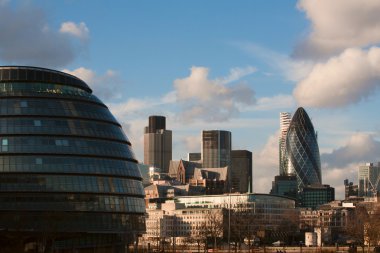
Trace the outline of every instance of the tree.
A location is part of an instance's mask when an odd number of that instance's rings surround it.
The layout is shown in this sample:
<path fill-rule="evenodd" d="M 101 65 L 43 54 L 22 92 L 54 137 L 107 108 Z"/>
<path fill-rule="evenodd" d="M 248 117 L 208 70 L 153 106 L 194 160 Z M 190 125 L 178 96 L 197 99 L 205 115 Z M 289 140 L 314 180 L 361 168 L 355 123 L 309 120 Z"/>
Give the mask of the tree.
<path fill-rule="evenodd" d="M 251 246 L 251 241 L 253 241 L 255 237 L 257 228 L 257 221 L 254 208 L 250 207 L 245 203 L 238 203 L 236 208 L 229 213 L 230 219 L 230 235 L 232 240 L 235 244 L 235 253 L 237 250 L 237 246 L 241 247 L 241 243 L 244 242 L 244 239 L 248 239 L 248 245 L 250 250 Z"/>
<path fill-rule="evenodd" d="M 380 205 L 377 205 L 374 210 L 370 212 L 369 216 L 368 214 L 368 219 L 364 227 L 365 233 L 365 239 L 366 243 L 368 246 L 368 252 L 369 252 L 372 245 L 377 246 L 380 240 Z"/>
<path fill-rule="evenodd" d="M 209 209 L 205 217 L 205 219 L 201 226 L 200 230 L 200 234 L 207 240 L 207 238 L 212 238 L 214 243 L 214 250 L 217 246 L 217 238 L 220 238 L 223 234 L 223 217 L 222 213 L 220 209 Z"/>
<path fill-rule="evenodd" d="M 357 245 L 361 246 L 362 248 L 362 252 L 364 252 L 365 242 L 365 225 L 368 221 L 369 216 L 368 215 L 366 208 L 365 208 L 361 206 L 357 206 L 354 212 L 350 213 L 348 218 L 349 222 L 347 224 L 346 228 L 346 232 L 350 239 Z"/>
<path fill-rule="evenodd" d="M 295 241 L 295 236 L 299 230 L 299 214 L 298 210 L 294 209 L 290 210 L 286 210 L 283 214 L 283 218 L 278 228 L 279 231 L 283 231 L 284 233 L 285 238 L 283 238 L 289 241 L 287 242 L 293 244 Z"/>

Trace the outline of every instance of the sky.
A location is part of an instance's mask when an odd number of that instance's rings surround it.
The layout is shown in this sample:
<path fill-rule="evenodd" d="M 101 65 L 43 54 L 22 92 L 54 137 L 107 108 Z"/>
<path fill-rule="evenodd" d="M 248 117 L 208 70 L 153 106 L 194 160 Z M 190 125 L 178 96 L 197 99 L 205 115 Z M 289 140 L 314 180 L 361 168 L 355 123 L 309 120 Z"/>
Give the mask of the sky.
<path fill-rule="evenodd" d="M 380 95 L 380 0 L 341 0 L 257 1 L 197 0 L 187 1 L 165 0 L 159 1 L 137 0 L 133 1 L 71 0 L 54 1 L 46 0 L 0 0 L 0 65 L 27 65 L 51 68 L 73 74 L 84 80 L 102 100 L 116 117 L 131 141 L 138 161 L 143 161 L 143 131 L 150 115 L 165 115 L 167 128 L 173 131 L 173 159 L 186 159 L 188 152 L 200 152 L 202 130 L 218 129 L 232 131 L 232 149 L 245 149 L 253 152 L 254 192 L 269 193 L 274 176 L 278 173 L 279 112 L 294 112 L 300 105 L 305 108 L 318 132 L 318 140 L 321 156 L 323 183 L 335 187 L 337 200 L 344 197 L 343 179 L 348 179 L 356 183 L 359 164 L 380 161 L 380 119 L 379 115 Z"/>

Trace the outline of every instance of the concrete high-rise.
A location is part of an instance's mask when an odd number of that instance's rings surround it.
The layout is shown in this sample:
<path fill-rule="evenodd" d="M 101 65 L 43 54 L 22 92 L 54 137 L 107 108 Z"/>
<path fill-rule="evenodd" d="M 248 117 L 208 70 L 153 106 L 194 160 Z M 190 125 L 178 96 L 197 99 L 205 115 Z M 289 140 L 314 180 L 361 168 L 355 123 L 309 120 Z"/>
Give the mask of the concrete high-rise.
<path fill-rule="evenodd" d="M 202 132 L 202 163 L 204 168 L 219 168 L 227 166 L 230 166 L 231 160 L 231 132 L 222 130 L 206 130 Z"/>
<path fill-rule="evenodd" d="M 234 192 L 247 193 L 252 193 L 252 152 L 245 150 L 231 150 L 231 187 Z"/>
<path fill-rule="evenodd" d="M 289 127 L 291 120 L 291 113 L 287 112 L 281 112 L 280 115 L 280 127 L 279 148 L 279 175 L 284 176 L 282 175 L 287 175 L 287 166 L 286 151 L 285 153 L 286 147 L 286 138 Z"/>
<path fill-rule="evenodd" d="M 376 165 L 372 163 L 366 163 L 365 165 L 361 165 L 359 168 L 358 175 L 359 182 L 358 189 L 359 196 L 366 196 L 370 197 L 377 196 L 379 191 L 380 191 L 380 162 Z"/>
<path fill-rule="evenodd" d="M 315 184 L 322 184 L 320 158 L 319 149 L 317 141 L 317 135 L 310 119 L 304 108 L 300 107 L 295 113 L 290 123 L 286 140 L 286 147 L 287 167 L 286 174 L 292 174 L 296 175 L 298 184 L 298 190 L 301 190 L 305 186 Z"/>
<path fill-rule="evenodd" d="M 166 120 L 164 116 L 149 116 L 149 126 L 145 127 L 144 136 L 144 164 L 160 168 L 162 173 L 166 173 L 168 172 L 170 160 L 172 160 L 172 130 L 166 130 Z"/>

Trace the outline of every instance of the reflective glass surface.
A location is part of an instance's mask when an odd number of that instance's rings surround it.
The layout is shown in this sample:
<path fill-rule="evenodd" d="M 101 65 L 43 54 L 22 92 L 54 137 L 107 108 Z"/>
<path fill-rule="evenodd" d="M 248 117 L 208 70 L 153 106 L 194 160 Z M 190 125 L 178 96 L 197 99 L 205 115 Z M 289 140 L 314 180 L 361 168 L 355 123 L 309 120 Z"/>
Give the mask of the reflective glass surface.
<path fill-rule="evenodd" d="M 134 232 L 143 233 L 145 229 L 145 206 L 142 179 L 131 144 L 123 132 L 120 125 L 105 105 L 94 95 L 86 83 L 76 77 L 53 70 L 29 67 L 0 67 L 0 227 L 16 231 L 50 231 L 60 233 L 80 232 L 80 234 L 97 233 L 118 234 L 125 238 L 128 233 Z"/>
<path fill-rule="evenodd" d="M 56 232 L 65 231 L 66 233 L 71 232 L 94 232 L 99 233 L 103 232 L 114 233 L 126 233 L 129 231 L 143 231 L 145 228 L 145 221 L 144 216 L 137 214 L 100 213 L 84 212 L 16 212 L 3 212 L 0 218 L 0 224 L 9 229 L 9 230 L 26 231 L 47 231 Z"/>
<path fill-rule="evenodd" d="M 88 92 L 82 89 L 75 87 L 67 86 L 59 84 L 43 83 L 14 83 L 10 82 L 2 83 L 0 81 L 0 96 L 26 96 L 24 97 L 33 96 L 47 96 L 65 98 L 73 98 L 77 97 L 84 100 L 92 101 L 97 103 L 102 104 L 100 100 L 95 96 Z"/>
<path fill-rule="evenodd" d="M 0 99 L 0 115 L 7 116 L 5 115 L 20 116 L 31 116 L 70 117 L 91 119 L 109 121 L 118 124 L 116 120 L 105 106 L 102 106 L 98 104 L 89 103 L 77 101 L 47 99 L 26 98 L 24 99 L 16 98 L 10 99 L 8 96 L 6 99 Z"/>
<path fill-rule="evenodd" d="M 78 192 L 101 193 L 120 193 L 143 196 L 144 194 L 143 186 L 136 180 L 122 178 L 118 178 L 95 176 L 72 176 L 64 175 L 29 175 L 3 174 L 0 180 L 0 192 L 13 191 L 26 191 L 57 192 Z"/>
<path fill-rule="evenodd" d="M 311 121 L 306 112 L 303 108 L 299 108 L 293 117 L 288 130 L 286 144 L 286 154 L 288 158 L 288 173 L 297 175 L 298 187 L 299 189 L 307 185 L 316 184 L 322 184 L 321 175 L 321 170 L 319 149 L 315 132 Z"/>
<path fill-rule="evenodd" d="M 83 194 L 53 194 L 49 193 L 36 195 L 37 194 L 13 194 L 12 196 L 6 195 L 0 195 L 0 210 L 12 210 L 14 211 L 19 210 L 42 211 L 52 210 L 71 211 L 80 211 L 115 212 L 119 213 L 132 212 L 145 212 L 145 204 L 143 199 L 139 198 L 126 196 Z"/>
<path fill-rule="evenodd" d="M 71 157 L 68 159 L 64 156 L 19 156 L 0 156 L 0 172 L 13 173 L 20 173 L 24 172 L 29 173 L 46 173 L 53 174 L 51 173 L 64 174 L 74 174 L 111 175 L 123 177 L 129 177 L 141 179 L 141 175 L 136 163 L 134 162 L 120 160 L 100 158 L 76 157 Z"/>
<path fill-rule="evenodd" d="M 32 118 L 26 118 L 0 118 L 0 135 L 11 134 L 32 134 L 55 135 L 64 135 L 85 136 L 110 139 L 129 142 L 129 140 L 123 132 L 120 126 L 105 122 L 101 122 L 88 120 L 80 120 L 52 118 L 40 118 L 36 117 Z"/>
<path fill-rule="evenodd" d="M 136 160 L 135 156 L 129 145 L 123 143 L 104 140 L 96 140 L 80 138 L 66 137 L 55 137 L 35 136 L 11 136 L 0 138 L 2 142 L 0 154 L 3 153 L 47 153 L 58 154 L 89 155 L 93 155 L 103 157 L 117 157 L 123 159 L 131 159 Z"/>

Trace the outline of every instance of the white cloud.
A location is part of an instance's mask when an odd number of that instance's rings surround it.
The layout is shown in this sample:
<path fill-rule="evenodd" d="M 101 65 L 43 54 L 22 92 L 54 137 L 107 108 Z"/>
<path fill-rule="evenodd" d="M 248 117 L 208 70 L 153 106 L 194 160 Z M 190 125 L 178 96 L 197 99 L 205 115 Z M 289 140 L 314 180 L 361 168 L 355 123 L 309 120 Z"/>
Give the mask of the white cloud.
<path fill-rule="evenodd" d="M 0 48 L 0 59 L 10 64 L 27 65 L 39 66 L 52 68 L 64 66 L 72 62 L 85 47 L 76 47 L 74 42 L 71 37 L 49 28 L 45 13 L 41 9 L 36 9 L 29 5 L 22 5 L 12 8 L 6 1 L 2 1 L 0 5 L 0 29 L 1 33 Z"/>
<path fill-rule="evenodd" d="M 253 190 L 256 192 L 265 193 L 269 193 L 272 186 L 271 182 L 273 181 L 275 176 L 279 174 L 279 159 L 278 161 L 279 153 L 278 145 L 279 137 L 279 131 L 269 137 L 267 142 L 263 148 L 259 152 L 253 151 Z"/>
<path fill-rule="evenodd" d="M 295 50 L 295 56 L 315 58 L 319 58 L 328 56 L 332 54 L 339 53 L 349 47 L 363 47 L 378 44 L 380 41 L 380 1 L 376 0 L 356 1 L 358 0 L 321 0 L 317 1 L 313 0 L 300 0 L 297 5 L 299 9 L 305 12 L 307 17 L 311 22 L 311 31 L 308 37 L 303 41 L 298 46 Z"/>
<path fill-rule="evenodd" d="M 63 33 L 69 34 L 74 36 L 77 37 L 83 41 L 87 40 L 89 37 L 89 30 L 87 26 L 84 22 L 81 22 L 78 24 L 68 21 L 70 22 L 65 22 L 61 24 L 60 32 Z"/>
<path fill-rule="evenodd" d="M 294 97 L 290 95 L 281 94 L 270 97 L 262 97 L 257 99 L 257 103 L 255 105 L 247 106 L 241 106 L 239 110 L 243 112 L 248 111 L 259 111 L 280 110 L 284 110 L 289 108 L 293 108 L 295 106 L 295 102 Z"/>
<path fill-rule="evenodd" d="M 271 50 L 253 43 L 233 43 L 240 48 L 254 57 L 257 57 L 273 68 L 278 72 L 286 79 L 293 82 L 301 80 L 307 76 L 311 70 L 314 65 L 313 61 L 305 60 L 293 59 L 288 56 Z M 271 76 L 274 74 L 265 72 L 263 74 L 267 76 Z"/>
<path fill-rule="evenodd" d="M 209 121 L 225 121 L 239 112 L 238 106 L 242 104 L 248 105 L 253 104 L 255 100 L 254 95 L 254 91 L 245 84 L 239 84 L 231 86 L 225 85 L 231 81 L 235 81 L 244 76 L 254 72 L 254 68 L 250 67 L 242 70 L 234 69 L 228 77 L 211 80 L 208 77 L 209 69 L 204 67 L 192 67 L 191 70 L 190 76 L 182 79 L 178 79 L 174 81 L 174 85 L 176 100 L 183 109 L 181 113 L 183 120 L 190 121 L 197 118 Z"/>
<path fill-rule="evenodd" d="M 345 106 L 349 104 L 356 103 L 372 94 L 380 84 L 380 48 L 373 47 L 368 50 L 363 50 L 356 48 L 351 48 L 344 51 L 340 56 L 333 57 L 324 63 L 316 64 L 311 72 L 305 79 L 298 83 L 294 91 L 294 95 L 299 104 L 303 106 L 320 107 L 332 108 Z"/>
<path fill-rule="evenodd" d="M 8 4 L 10 0 L 0 0 L 0 6 L 2 6 Z"/>
<path fill-rule="evenodd" d="M 103 75 L 99 75 L 93 70 L 81 67 L 71 71 L 67 69 L 62 70 L 62 71 L 72 75 L 76 76 L 86 82 L 93 90 L 95 95 L 101 98 L 101 99 L 108 100 L 116 98 L 120 98 L 121 91 L 122 87 L 122 80 L 115 71 L 111 70 L 107 70 Z"/>
<path fill-rule="evenodd" d="M 230 69 L 230 72 L 228 76 L 220 79 L 220 80 L 217 81 L 221 83 L 222 84 L 227 84 L 241 79 L 241 78 L 251 74 L 257 71 L 257 70 L 255 67 L 249 66 L 245 68 L 239 68 L 237 67 Z"/>
<path fill-rule="evenodd" d="M 182 137 L 181 142 L 182 146 L 184 146 L 187 151 L 187 153 L 192 152 L 201 152 L 201 136 L 199 135 L 188 135 Z"/>
<path fill-rule="evenodd" d="M 349 164 L 371 162 L 379 160 L 380 162 L 380 142 L 375 139 L 374 135 L 369 134 L 365 133 L 357 133 L 352 135 L 345 145 L 333 150 L 331 153 L 323 154 L 322 153 L 321 160 L 325 167 L 339 168 L 343 168 Z"/>
<path fill-rule="evenodd" d="M 357 184 L 358 176 L 358 169 L 360 165 L 369 162 L 375 162 L 380 161 L 380 142 L 376 140 L 374 135 L 365 133 L 355 133 L 348 139 L 344 145 L 328 153 L 321 154 L 322 171 L 323 183 L 333 185 L 336 189 L 336 199 L 343 199 L 344 195 L 343 180 L 347 178 Z"/>

